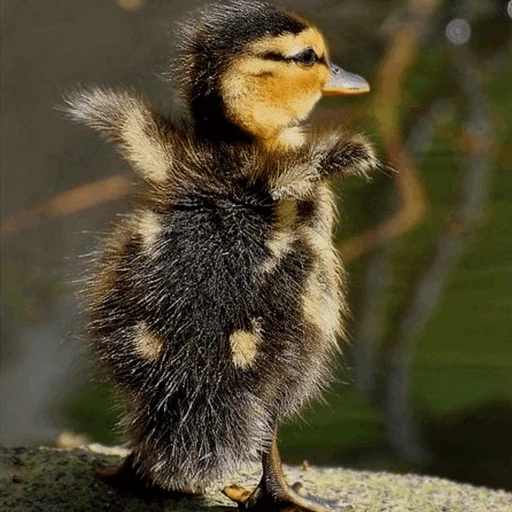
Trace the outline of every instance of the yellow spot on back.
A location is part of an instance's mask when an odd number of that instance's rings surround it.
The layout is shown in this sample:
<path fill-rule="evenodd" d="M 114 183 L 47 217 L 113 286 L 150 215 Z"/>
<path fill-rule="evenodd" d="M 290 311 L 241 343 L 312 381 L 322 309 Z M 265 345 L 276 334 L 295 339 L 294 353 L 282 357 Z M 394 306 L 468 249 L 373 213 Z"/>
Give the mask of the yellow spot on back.
<path fill-rule="evenodd" d="M 164 343 L 162 339 L 148 328 L 145 322 L 141 322 L 136 327 L 133 340 L 135 352 L 144 359 L 149 361 L 156 360 L 162 353 L 164 349 Z"/>
<path fill-rule="evenodd" d="M 232 333 L 229 339 L 232 353 L 232 359 L 233 363 L 236 367 L 244 369 L 250 366 L 253 362 L 257 354 L 257 350 L 261 340 L 261 335 L 257 321 L 253 320 L 253 325 L 251 330 L 237 330 Z"/>
<path fill-rule="evenodd" d="M 144 210 L 136 217 L 137 231 L 142 237 L 143 248 L 148 255 L 154 255 L 158 249 L 155 244 L 159 234 L 160 234 L 162 227 L 158 216 L 159 215 L 149 210 Z"/>
<path fill-rule="evenodd" d="M 293 242 L 295 241 L 296 237 L 290 230 L 275 231 L 267 243 L 267 247 L 272 255 L 265 261 L 264 261 L 260 268 L 260 272 L 267 273 L 272 272 L 286 254 L 291 250 Z"/>

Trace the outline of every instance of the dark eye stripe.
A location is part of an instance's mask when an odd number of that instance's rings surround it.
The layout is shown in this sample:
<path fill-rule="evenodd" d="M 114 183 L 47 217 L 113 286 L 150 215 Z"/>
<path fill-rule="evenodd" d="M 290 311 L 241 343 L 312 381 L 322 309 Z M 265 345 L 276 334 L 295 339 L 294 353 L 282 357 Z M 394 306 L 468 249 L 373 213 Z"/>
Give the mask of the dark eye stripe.
<path fill-rule="evenodd" d="M 269 52 L 259 56 L 266 60 L 278 61 L 285 62 L 301 62 L 300 55 L 289 56 L 287 57 L 278 53 L 274 52 Z M 327 61 L 325 56 L 318 57 L 315 52 L 314 56 L 315 56 L 314 62 L 323 64 L 327 66 Z"/>
<path fill-rule="evenodd" d="M 269 52 L 262 55 L 260 57 L 266 60 L 277 61 L 289 61 L 289 58 L 286 57 L 278 53 L 274 52 Z"/>

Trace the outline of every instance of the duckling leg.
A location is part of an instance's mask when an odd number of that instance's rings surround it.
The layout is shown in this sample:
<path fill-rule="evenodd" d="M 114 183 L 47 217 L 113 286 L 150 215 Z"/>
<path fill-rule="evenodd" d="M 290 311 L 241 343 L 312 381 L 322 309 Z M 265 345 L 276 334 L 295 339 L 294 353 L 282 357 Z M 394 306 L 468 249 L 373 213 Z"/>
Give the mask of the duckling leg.
<path fill-rule="evenodd" d="M 263 476 L 255 490 L 251 492 L 241 487 L 234 485 L 223 489 L 224 494 L 237 503 L 243 509 L 261 510 L 267 512 L 273 511 L 300 512 L 333 512 L 333 503 L 326 500 L 306 496 L 302 485 L 298 483 L 290 487 L 286 482 L 277 445 L 277 440 L 275 437 L 268 451 L 263 454 Z"/>

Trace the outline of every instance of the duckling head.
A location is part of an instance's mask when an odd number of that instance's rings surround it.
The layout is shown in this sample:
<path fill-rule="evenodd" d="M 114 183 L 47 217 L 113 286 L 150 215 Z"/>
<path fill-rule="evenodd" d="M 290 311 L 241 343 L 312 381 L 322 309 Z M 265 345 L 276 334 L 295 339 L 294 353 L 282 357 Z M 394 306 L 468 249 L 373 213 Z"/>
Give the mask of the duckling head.
<path fill-rule="evenodd" d="M 362 94 L 369 91 L 368 83 L 361 77 L 345 71 L 331 62 L 324 37 L 318 29 L 299 16 L 277 8 L 265 2 L 239 1 L 210 5 L 202 9 L 183 24 L 180 68 L 176 71 L 181 75 L 185 97 L 189 105 L 196 130 L 201 135 L 218 140 L 254 140 L 266 146 L 288 147 L 301 145 L 303 139 L 300 123 L 305 120 L 322 96 Z"/>

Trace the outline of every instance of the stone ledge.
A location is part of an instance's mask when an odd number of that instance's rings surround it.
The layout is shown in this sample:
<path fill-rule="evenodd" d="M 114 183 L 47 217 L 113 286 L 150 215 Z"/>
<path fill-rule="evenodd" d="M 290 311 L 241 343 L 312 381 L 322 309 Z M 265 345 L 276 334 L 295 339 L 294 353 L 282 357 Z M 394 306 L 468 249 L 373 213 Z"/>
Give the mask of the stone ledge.
<path fill-rule="evenodd" d="M 95 477 L 93 470 L 93 464 L 118 465 L 125 451 L 119 448 L 106 448 L 96 445 L 88 446 L 68 451 L 48 448 L 0 448 L 0 510 L 12 512 L 123 512 L 232 512 L 236 508 L 216 488 L 201 498 L 166 499 L 162 498 L 143 499 L 119 493 Z M 309 468 L 285 467 L 289 482 L 301 481 L 310 493 L 339 501 L 339 512 L 508 512 L 512 511 L 512 493 L 473 487 L 435 478 L 354 471 L 337 468 Z M 259 478 L 258 467 L 253 470 L 241 473 L 229 481 L 242 485 L 254 486 Z"/>

